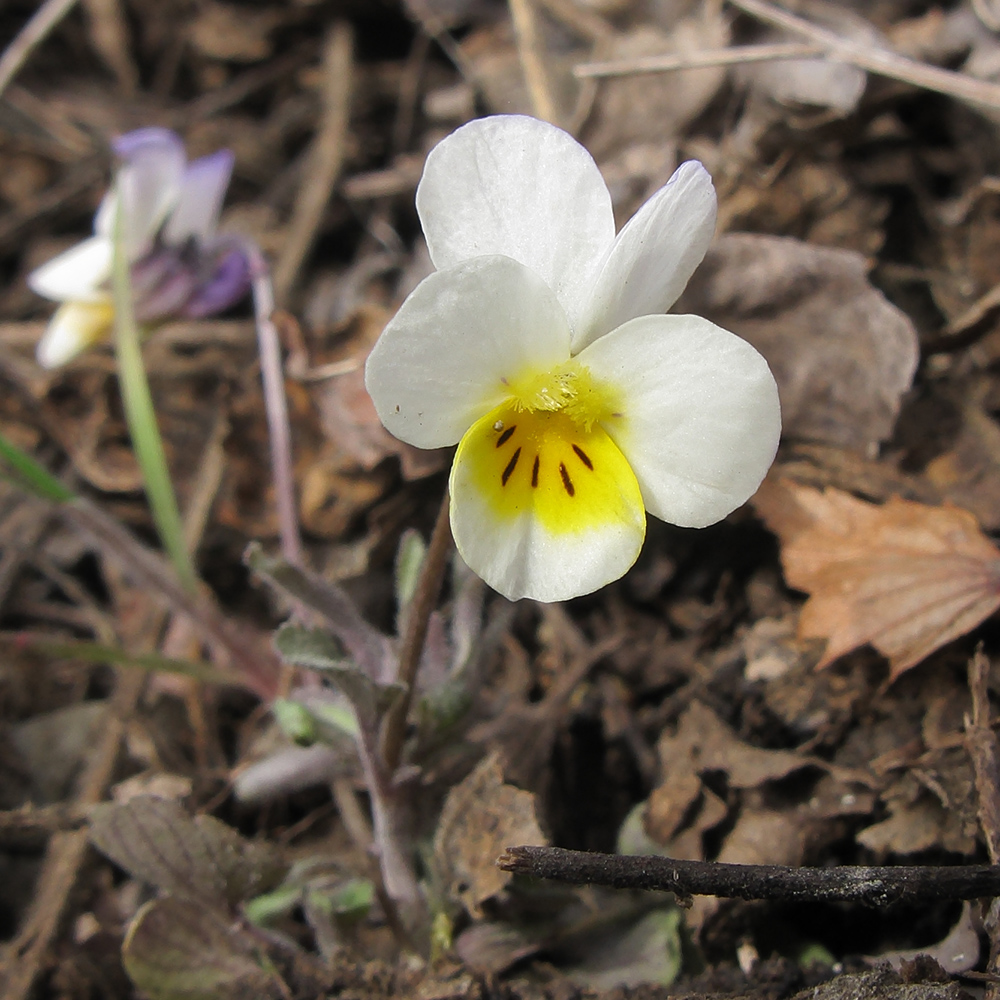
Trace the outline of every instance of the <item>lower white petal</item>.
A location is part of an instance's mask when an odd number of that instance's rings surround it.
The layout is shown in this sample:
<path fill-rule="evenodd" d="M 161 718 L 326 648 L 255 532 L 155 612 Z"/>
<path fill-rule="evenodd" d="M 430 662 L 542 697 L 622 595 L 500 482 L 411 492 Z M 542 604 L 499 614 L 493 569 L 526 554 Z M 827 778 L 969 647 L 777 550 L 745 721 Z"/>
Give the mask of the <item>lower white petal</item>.
<path fill-rule="evenodd" d="M 57 309 L 36 349 L 37 362 L 44 368 L 51 369 L 67 363 L 92 345 L 106 338 L 112 331 L 114 316 L 113 306 L 109 298 L 98 302 L 67 302 Z"/>
<path fill-rule="evenodd" d="M 687 161 L 678 168 L 665 186 L 652 195 L 622 229 L 607 253 L 585 309 L 585 320 L 575 332 L 573 350 L 577 352 L 599 336 L 637 317 L 667 312 L 680 295 L 694 271 L 702 261 L 714 234 L 717 209 L 716 194 L 710 175 L 699 161 Z"/>
<path fill-rule="evenodd" d="M 366 386 L 383 424 L 395 437 L 423 449 L 455 445 L 473 422 L 509 395 L 511 382 L 568 360 L 570 335 L 567 320 L 555 296 L 536 274 L 508 257 L 496 256 L 478 258 L 428 276 L 410 295 L 382 333 L 366 364 Z"/>
<path fill-rule="evenodd" d="M 597 425 L 586 431 L 563 413 L 527 412 L 508 402 L 490 412 L 470 428 L 459 445 L 451 475 L 451 522 L 457 548 L 469 566 L 496 590 L 511 600 L 527 597 L 546 602 L 564 600 L 596 590 L 623 575 L 639 555 L 645 532 L 645 514 L 638 484 L 619 448 Z"/>
<path fill-rule="evenodd" d="M 680 526 L 703 527 L 721 519 L 753 495 L 772 463 L 780 435 L 780 409 L 776 385 L 764 358 L 749 343 L 697 316 L 646 316 L 632 320 L 593 343 L 578 356 L 597 382 L 607 382 L 618 403 L 615 414 L 603 420 L 604 427 L 623 452 L 637 477 L 647 510 L 655 516 Z"/>
<path fill-rule="evenodd" d="M 100 287 L 111 279 L 112 245 L 110 240 L 98 235 L 83 241 L 34 270 L 27 278 L 27 284 L 35 293 L 56 301 L 97 302 L 107 298 L 107 292 Z"/>

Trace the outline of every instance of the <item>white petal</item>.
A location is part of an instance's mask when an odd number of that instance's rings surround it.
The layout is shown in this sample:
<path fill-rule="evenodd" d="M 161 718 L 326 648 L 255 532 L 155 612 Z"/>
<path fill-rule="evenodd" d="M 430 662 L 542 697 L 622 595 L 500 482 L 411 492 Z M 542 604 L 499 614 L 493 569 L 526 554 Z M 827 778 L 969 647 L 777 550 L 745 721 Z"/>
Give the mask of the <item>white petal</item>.
<path fill-rule="evenodd" d="M 167 221 L 164 233 L 165 241 L 172 246 L 180 244 L 193 235 L 205 243 L 215 232 L 234 163 L 234 156 L 229 150 L 223 150 L 189 163 L 184 173 L 180 194 L 177 202 Z"/>
<path fill-rule="evenodd" d="M 470 122 L 437 145 L 428 156 L 415 201 L 433 263 L 439 270 L 480 255 L 501 254 L 514 258 L 535 271 L 554 290 L 574 328 L 604 254 L 614 238 L 614 220 L 609 192 L 591 155 L 567 133 L 550 124 L 525 116 L 495 116 Z"/>
<path fill-rule="evenodd" d="M 180 138 L 170 130 L 159 128 L 146 128 L 121 136 L 113 144 L 115 152 L 123 161 L 116 174 L 115 187 L 103 201 L 95 218 L 95 233 L 112 238 L 116 201 L 114 190 L 120 191 L 125 209 L 124 243 L 129 260 L 135 260 L 149 249 L 153 239 L 179 198 L 185 166 L 185 151 Z"/>
<path fill-rule="evenodd" d="M 107 291 L 101 291 L 101 286 L 111 279 L 112 244 L 107 238 L 96 236 L 83 241 L 39 267 L 28 276 L 27 284 L 35 293 L 56 301 L 98 301 L 107 297 Z"/>
<path fill-rule="evenodd" d="M 511 600 L 527 597 L 542 601 L 558 601 L 589 593 L 622 576 L 637 558 L 645 535 L 645 515 L 639 486 L 620 450 L 598 426 L 585 431 L 560 414 L 531 414 L 507 402 L 484 416 L 464 436 L 456 454 L 450 481 L 450 509 L 452 529 L 457 548 L 469 566 L 491 586 Z"/>
<path fill-rule="evenodd" d="M 716 522 L 747 500 L 756 490 L 773 460 L 780 434 L 780 411 L 776 385 L 764 358 L 745 341 L 697 316 L 649 316 L 635 319 L 593 343 L 577 357 L 599 381 L 607 381 L 619 395 L 621 415 L 601 422 L 624 453 L 637 477 L 648 512 L 664 520 L 681 526 L 700 527 Z"/>
<path fill-rule="evenodd" d="M 57 309 L 36 349 L 37 362 L 44 368 L 51 369 L 67 363 L 93 344 L 107 337 L 112 329 L 114 313 L 110 299 L 100 302 L 67 302 Z"/>
<path fill-rule="evenodd" d="M 568 360 L 570 332 L 563 311 L 551 291 L 537 275 L 508 257 L 480 257 L 429 276 L 411 293 L 381 335 L 366 364 L 366 386 L 384 426 L 399 439 L 423 449 L 454 445 L 475 421 L 509 395 L 508 384 Z"/>
<path fill-rule="evenodd" d="M 598 337 L 636 317 L 666 312 L 680 295 L 694 271 L 703 259 L 714 233 L 717 209 L 716 195 L 710 175 L 698 161 L 687 161 L 679 167 L 665 186 L 653 195 L 619 233 L 608 253 L 592 291 L 584 323 L 575 332 L 573 349 L 575 353 Z"/>

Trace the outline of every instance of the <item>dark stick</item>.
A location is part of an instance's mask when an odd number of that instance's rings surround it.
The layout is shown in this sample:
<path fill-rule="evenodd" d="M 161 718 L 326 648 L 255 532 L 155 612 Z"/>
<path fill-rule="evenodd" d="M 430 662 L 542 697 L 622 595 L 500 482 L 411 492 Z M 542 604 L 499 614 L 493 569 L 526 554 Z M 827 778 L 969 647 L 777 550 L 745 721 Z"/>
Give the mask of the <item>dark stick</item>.
<path fill-rule="evenodd" d="M 619 888 L 670 891 L 682 896 L 711 895 L 728 898 L 809 901 L 849 901 L 877 907 L 903 902 L 970 899 L 1000 895 L 1000 865 L 954 866 L 948 867 L 914 866 L 882 867 L 848 866 L 821 868 L 729 864 L 678 860 L 657 856 L 622 856 L 534 846 L 509 847 L 496 863 L 505 871 L 578 884 L 596 884 Z"/>

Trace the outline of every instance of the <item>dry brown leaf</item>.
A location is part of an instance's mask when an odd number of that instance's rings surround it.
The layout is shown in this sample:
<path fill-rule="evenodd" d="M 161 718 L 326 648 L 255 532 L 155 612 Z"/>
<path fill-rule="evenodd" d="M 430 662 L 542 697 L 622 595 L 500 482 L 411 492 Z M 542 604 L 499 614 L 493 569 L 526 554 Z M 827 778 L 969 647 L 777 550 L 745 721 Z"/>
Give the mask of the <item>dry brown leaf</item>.
<path fill-rule="evenodd" d="M 813 245 L 789 238 L 732 232 L 716 241 L 679 302 L 676 310 L 704 316 L 751 342 L 766 358 L 774 374 L 781 401 L 784 435 L 795 439 L 817 441 L 866 452 L 892 434 L 903 393 L 910 388 L 918 359 L 917 335 L 911 320 L 871 285 L 867 277 L 868 260 L 859 253 Z"/>
<path fill-rule="evenodd" d="M 495 866 L 496 858 L 508 847 L 515 845 L 543 845 L 547 842 L 536 819 L 534 794 L 504 783 L 498 754 L 494 753 L 484 759 L 471 774 L 449 792 L 434 839 L 435 860 L 451 897 L 462 902 L 474 917 L 481 917 L 481 903 L 501 891 L 513 876 Z"/>
<path fill-rule="evenodd" d="M 767 481 L 753 500 L 757 510 L 781 542 L 781 558 L 788 584 L 811 595 L 800 616 L 799 636 L 828 640 L 819 668 L 850 651 L 869 642 L 889 659 L 892 680 L 951 640 L 971 630 L 1000 607 L 1000 552 L 981 530 L 973 514 L 949 504 L 936 508 L 894 497 L 879 507 L 832 488 L 821 491 L 785 480 Z"/>

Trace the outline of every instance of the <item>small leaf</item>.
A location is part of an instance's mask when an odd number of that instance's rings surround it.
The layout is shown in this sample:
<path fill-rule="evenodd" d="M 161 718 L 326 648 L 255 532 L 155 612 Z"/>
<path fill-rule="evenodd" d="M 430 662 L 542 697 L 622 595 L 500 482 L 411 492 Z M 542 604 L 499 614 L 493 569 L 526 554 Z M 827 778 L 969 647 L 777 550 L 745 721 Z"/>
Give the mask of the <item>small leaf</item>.
<path fill-rule="evenodd" d="M 122 948 L 122 962 L 127 973 L 139 990 L 153 1000 L 243 1000 L 248 997 L 263 1000 L 288 996 L 287 987 L 257 954 L 254 939 L 244 931 L 229 926 L 214 913 L 191 901 L 168 897 L 147 903 L 138 913 L 132 923 Z"/>
<path fill-rule="evenodd" d="M 828 639 L 819 668 L 869 642 L 889 659 L 893 679 L 948 642 L 972 630 L 1000 606 L 1000 552 L 982 532 L 973 514 L 949 504 L 937 508 L 896 498 L 879 507 L 832 488 L 822 491 L 784 480 L 764 483 L 753 500 L 755 508 L 780 539 L 782 564 L 789 586 L 811 593 L 799 620 L 800 637 Z"/>
<path fill-rule="evenodd" d="M 287 663 L 323 672 L 341 690 L 354 707 L 360 725 L 364 727 L 377 726 L 383 714 L 402 692 L 404 688 L 397 684 L 379 684 L 340 655 L 336 641 L 324 631 L 287 624 L 278 629 L 274 641 L 276 650 Z"/>
<path fill-rule="evenodd" d="M 90 812 L 90 839 L 97 848 L 133 876 L 151 884 L 168 894 L 215 908 L 231 905 L 265 891 L 279 882 L 286 869 L 268 845 L 247 841 L 227 825 L 209 816 L 193 819 L 175 802 L 150 796 L 137 796 L 124 803 L 104 803 Z"/>
<path fill-rule="evenodd" d="M 410 528 L 402 533 L 397 552 L 395 568 L 395 596 L 400 615 L 409 604 L 415 592 L 427 547 L 420 533 Z"/>
<path fill-rule="evenodd" d="M 667 986 L 674 982 L 680 972 L 682 960 L 680 930 L 682 919 L 680 910 L 674 907 L 654 910 L 626 928 L 617 932 L 603 931 L 600 940 L 592 942 L 585 959 L 565 972 L 572 981 L 589 989 L 601 991 L 621 987 L 632 988 L 648 983 Z"/>
<path fill-rule="evenodd" d="M 295 601 L 306 605 L 321 614 L 363 671 L 376 680 L 388 680 L 395 673 L 395 659 L 389 639 L 364 620 L 348 596 L 342 589 L 299 567 L 293 566 L 283 559 L 266 555 L 258 543 L 253 543 L 246 550 L 244 560 L 249 567 Z"/>

